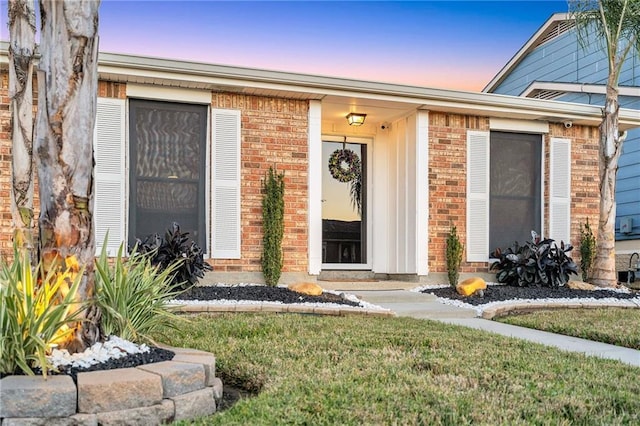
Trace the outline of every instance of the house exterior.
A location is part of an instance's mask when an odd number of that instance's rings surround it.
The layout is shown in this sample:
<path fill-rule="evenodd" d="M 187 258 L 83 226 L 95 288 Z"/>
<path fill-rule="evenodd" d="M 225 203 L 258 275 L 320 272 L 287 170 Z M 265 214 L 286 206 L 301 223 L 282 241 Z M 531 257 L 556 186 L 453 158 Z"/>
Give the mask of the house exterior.
<path fill-rule="evenodd" d="M 283 282 L 314 279 L 329 271 L 355 272 L 427 282 L 446 282 L 445 239 L 453 224 L 466 247 L 461 274 L 486 274 L 492 245 L 528 238 L 530 228 L 559 240 L 576 240 L 579 220 L 597 217 L 598 199 L 593 169 L 597 164 L 597 126 L 601 115 L 598 107 L 545 100 L 447 90 L 126 55 L 101 53 L 99 57 L 99 87 L 95 142 L 95 196 L 94 217 L 97 243 L 109 234 L 107 249 L 114 254 L 120 243 L 151 232 L 161 232 L 176 219 L 205 250 L 207 259 L 214 267 L 204 282 L 261 282 L 261 182 L 270 166 L 285 174 L 285 213 Z M 0 45 L 0 171 L 0 192 L 8 198 L 10 187 L 10 122 L 6 44 Z M 362 166 L 360 176 L 361 207 L 355 207 L 349 197 L 353 182 L 339 182 L 329 164 L 336 151 L 358 157 Z M 8 202 L 0 206 L 0 247 L 4 253 L 11 250 L 11 221 Z M 622 129 L 640 126 L 640 119 L 635 112 L 621 110 Z M 362 126 L 349 126 L 345 117 L 352 112 L 367 114 Z"/>
<path fill-rule="evenodd" d="M 563 12 L 551 16 L 484 89 L 484 92 L 603 106 L 605 97 L 608 66 L 603 46 L 594 33 L 589 33 L 586 50 L 579 45 L 573 21 Z M 630 254 L 640 251 L 640 128 L 628 130 L 619 164 L 616 192 L 617 209 L 616 222 L 616 249 L 618 270 L 628 270 Z M 635 110 L 640 117 L 640 57 L 637 51 L 632 50 L 621 71 L 619 82 L 619 101 L 621 107 Z"/>

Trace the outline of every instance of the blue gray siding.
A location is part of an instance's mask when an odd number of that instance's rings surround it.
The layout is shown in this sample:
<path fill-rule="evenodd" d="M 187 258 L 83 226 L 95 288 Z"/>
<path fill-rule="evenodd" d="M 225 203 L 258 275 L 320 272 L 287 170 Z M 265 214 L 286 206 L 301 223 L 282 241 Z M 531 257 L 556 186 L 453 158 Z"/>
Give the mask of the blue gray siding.
<path fill-rule="evenodd" d="M 608 68 L 605 52 L 594 41 L 585 50 L 577 42 L 575 31 L 571 30 L 537 47 L 520 61 L 493 92 L 503 94 L 518 96 L 522 94 L 532 82 L 561 82 L 566 83 L 607 84 Z M 617 178 L 616 199 L 617 203 L 616 240 L 640 239 L 640 128 L 629 131 L 623 146 L 623 153 L 620 159 Z M 637 52 L 633 52 L 632 56 L 626 61 L 621 72 L 619 85 L 640 87 L 640 58 Z M 604 95 L 580 93 L 567 93 L 556 100 L 568 102 L 583 103 L 595 105 L 604 105 Z M 620 107 L 640 110 L 640 97 L 620 96 Z M 632 234 L 620 234 L 620 218 L 631 217 L 633 221 Z"/>
<path fill-rule="evenodd" d="M 616 221 L 616 230 L 620 230 L 620 219 L 624 217 L 632 217 L 633 223 L 632 233 L 628 235 L 617 233 L 615 237 L 619 240 L 640 238 L 640 129 L 635 129 L 629 132 L 626 140 L 623 145 L 623 153 L 620 159 L 616 187 L 617 214 Z"/>

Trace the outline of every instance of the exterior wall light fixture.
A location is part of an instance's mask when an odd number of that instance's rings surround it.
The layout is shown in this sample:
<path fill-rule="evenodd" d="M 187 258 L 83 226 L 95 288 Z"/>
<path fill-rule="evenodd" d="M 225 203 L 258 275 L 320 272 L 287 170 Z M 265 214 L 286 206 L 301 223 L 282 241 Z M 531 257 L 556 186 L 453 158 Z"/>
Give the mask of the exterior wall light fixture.
<path fill-rule="evenodd" d="M 349 125 L 356 126 L 360 126 L 364 124 L 366 116 L 366 114 L 356 113 L 349 113 L 346 117 L 347 120 Z"/>

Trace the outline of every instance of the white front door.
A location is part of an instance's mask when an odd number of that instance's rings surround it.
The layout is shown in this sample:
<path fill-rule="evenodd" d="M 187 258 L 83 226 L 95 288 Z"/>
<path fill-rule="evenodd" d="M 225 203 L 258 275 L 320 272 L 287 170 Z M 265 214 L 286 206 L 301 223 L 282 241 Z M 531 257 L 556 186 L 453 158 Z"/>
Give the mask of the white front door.
<path fill-rule="evenodd" d="M 371 155 L 371 147 L 370 140 L 362 138 L 323 137 L 322 148 L 322 270 L 364 270 L 371 269 L 371 219 L 368 214 L 370 210 L 370 195 L 371 169 L 368 165 L 368 159 Z"/>

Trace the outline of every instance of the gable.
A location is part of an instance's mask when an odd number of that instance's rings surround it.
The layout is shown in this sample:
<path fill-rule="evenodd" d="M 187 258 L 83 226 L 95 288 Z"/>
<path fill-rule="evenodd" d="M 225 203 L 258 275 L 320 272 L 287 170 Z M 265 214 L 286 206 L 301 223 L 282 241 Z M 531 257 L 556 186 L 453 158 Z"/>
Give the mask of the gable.
<path fill-rule="evenodd" d="M 494 78 L 485 88 L 483 92 L 521 96 L 532 82 L 555 82 L 597 84 L 606 84 L 608 72 L 608 65 L 605 51 L 593 32 L 589 34 L 587 49 L 581 47 L 577 40 L 575 28 L 565 14 L 563 20 L 556 16 L 545 23 L 542 28 L 547 28 L 546 32 L 541 29 L 512 59 Z M 621 70 L 619 86 L 640 86 L 640 58 L 637 52 L 633 51 Z M 539 96 L 545 98 L 552 98 L 547 96 Z"/>

